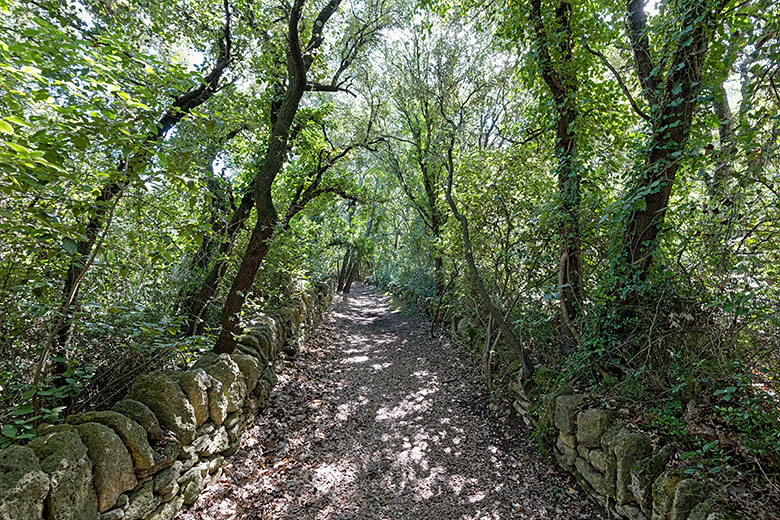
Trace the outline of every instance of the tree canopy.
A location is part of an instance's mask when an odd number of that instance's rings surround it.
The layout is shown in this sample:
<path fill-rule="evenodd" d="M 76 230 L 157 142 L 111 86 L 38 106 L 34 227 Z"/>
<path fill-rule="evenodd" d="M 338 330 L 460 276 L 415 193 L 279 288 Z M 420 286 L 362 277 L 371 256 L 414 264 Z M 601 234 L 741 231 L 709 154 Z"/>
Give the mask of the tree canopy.
<path fill-rule="evenodd" d="M 564 381 L 588 386 L 629 401 L 647 403 L 651 426 L 671 433 L 682 423 L 683 403 L 702 398 L 742 441 L 719 449 L 778 463 L 780 454 L 777 399 L 780 343 L 780 162 L 780 12 L 771 1 L 673 0 L 586 3 L 561 0 L 478 2 L 371 0 L 186 0 L 180 1 L 0 0 L 0 386 L 4 444 L 35 436 L 35 422 L 109 401 L 138 374 L 154 367 L 186 363 L 200 351 L 232 352 L 252 309 L 274 307 L 315 279 L 331 276 L 342 292 L 366 276 L 428 310 L 438 324 L 464 332 L 483 367 L 489 389 L 514 384 L 550 388 Z"/>

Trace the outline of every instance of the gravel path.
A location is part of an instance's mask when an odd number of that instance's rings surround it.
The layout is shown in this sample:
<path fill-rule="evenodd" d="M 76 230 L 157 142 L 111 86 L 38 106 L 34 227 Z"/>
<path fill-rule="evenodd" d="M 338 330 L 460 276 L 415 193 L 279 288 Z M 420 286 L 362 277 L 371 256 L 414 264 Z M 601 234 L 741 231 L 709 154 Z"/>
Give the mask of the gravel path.
<path fill-rule="evenodd" d="M 486 401 L 465 353 L 443 340 L 428 339 L 429 323 L 392 307 L 391 299 L 358 285 L 349 296 L 337 296 L 321 327 L 293 364 L 283 372 L 266 409 L 258 416 L 241 449 L 225 467 L 225 476 L 207 488 L 192 507 L 178 515 L 179 520 L 258 519 L 597 519 L 605 516 L 587 501 L 572 479 L 539 452 L 528 438 L 529 430 L 506 417 L 497 419 L 487 412 Z"/>

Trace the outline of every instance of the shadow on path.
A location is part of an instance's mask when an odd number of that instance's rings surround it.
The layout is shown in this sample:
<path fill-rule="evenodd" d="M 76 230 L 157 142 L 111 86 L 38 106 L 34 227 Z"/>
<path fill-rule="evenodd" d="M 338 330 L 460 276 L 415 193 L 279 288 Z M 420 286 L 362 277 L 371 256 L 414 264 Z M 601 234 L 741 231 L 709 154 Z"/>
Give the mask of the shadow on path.
<path fill-rule="evenodd" d="M 538 452 L 527 439 L 529 432 L 520 426 L 502 430 L 486 413 L 485 401 L 464 353 L 444 340 L 432 340 L 427 336 L 430 324 L 393 308 L 391 299 L 358 285 L 350 295 L 338 296 L 318 332 L 291 367 L 283 373 L 266 410 L 259 415 L 242 448 L 225 467 L 226 476 L 208 488 L 188 511 L 180 513 L 179 520 L 234 519 L 591 519 L 602 518 L 568 476 Z"/>

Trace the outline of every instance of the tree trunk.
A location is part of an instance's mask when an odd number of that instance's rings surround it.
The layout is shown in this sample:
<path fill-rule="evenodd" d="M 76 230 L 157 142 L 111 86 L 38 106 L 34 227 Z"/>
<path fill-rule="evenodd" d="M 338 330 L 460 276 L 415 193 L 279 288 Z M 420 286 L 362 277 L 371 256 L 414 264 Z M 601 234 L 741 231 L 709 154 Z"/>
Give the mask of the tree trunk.
<path fill-rule="evenodd" d="M 533 365 L 524 348 L 515 335 L 500 312 L 493 303 L 475 263 L 469 229 L 469 225 L 466 216 L 460 213 L 455 202 L 452 194 L 454 167 L 452 152 L 455 138 L 453 134 L 447 153 L 447 162 L 448 176 L 446 194 L 447 203 L 461 226 L 461 232 L 464 243 L 464 253 L 467 265 L 481 299 L 493 319 L 507 340 L 510 345 L 521 359 L 522 367 L 521 379 L 527 381 L 533 377 L 534 371 Z"/>
<path fill-rule="evenodd" d="M 350 262 L 351 254 L 351 246 L 348 245 L 338 274 L 337 289 L 338 292 L 343 292 L 345 285 L 347 277 L 347 273 L 349 272 L 351 266 Z"/>
<path fill-rule="evenodd" d="M 188 323 L 186 332 L 187 336 L 201 334 L 205 323 L 203 316 L 214 296 L 227 269 L 229 258 L 239 234 L 251 212 L 254 202 L 251 190 L 242 197 L 241 203 L 234 211 L 228 224 L 225 229 L 225 236 L 214 255 L 214 264 L 200 286 L 189 294 L 183 307 L 188 318 Z"/>
<path fill-rule="evenodd" d="M 240 313 L 247 296 L 254 282 L 255 277 L 260 265 L 267 254 L 277 221 L 277 215 L 271 199 L 269 190 L 263 204 L 257 204 L 258 210 L 258 219 L 250 237 L 248 245 L 232 285 L 227 296 L 222 310 L 221 331 L 213 350 L 217 353 L 231 353 L 235 350 L 236 342 L 236 336 L 240 335 Z"/>
<path fill-rule="evenodd" d="M 346 295 L 350 292 L 351 286 L 354 281 L 358 275 L 359 269 L 360 259 L 360 255 L 356 255 L 358 256 L 352 264 L 345 282 L 343 291 Z"/>
<path fill-rule="evenodd" d="M 629 23 L 637 70 L 651 106 L 651 118 L 652 130 L 644 162 L 640 167 L 633 191 L 632 208 L 625 229 L 619 271 L 620 282 L 613 291 L 621 302 L 627 303 L 633 298 L 640 284 L 646 280 L 658 243 L 674 182 L 690 131 L 702 79 L 702 66 L 708 50 L 708 35 L 714 16 L 719 10 L 715 4 L 706 0 L 688 0 L 679 7 L 682 13 L 680 25 L 689 30 L 676 47 L 662 88 L 658 85 L 647 38 L 644 14 L 640 0 L 632 0 L 629 4 Z"/>
<path fill-rule="evenodd" d="M 537 59 L 545 82 L 555 102 L 556 130 L 555 149 L 559 198 L 559 232 L 562 251 L 559 268 L 559 290 L 562 325 L 563 349 L 568 350 L 579 342 L 576 326 L 581 311 L 582 293 L 582 262 L 581 233 L 579 217 L 581 176 L 577 161 L 577 142 L 576 125 L 579 115 L 576 105 L 577 79 L 574 72 L 572 49 L 573 34 L 571 25 L 572 9 L 570 2 L 561 1 L 555 11 L 556 28 L 553 37 L 549 37 L 544 22 L 540 0 L 531 0 L 531 17 L 534 27 L 538 49 Z M 559 48 L 555 55 L 560 57 L 561 63 L 554 63 L 550 49 L 555 44 Z"/>

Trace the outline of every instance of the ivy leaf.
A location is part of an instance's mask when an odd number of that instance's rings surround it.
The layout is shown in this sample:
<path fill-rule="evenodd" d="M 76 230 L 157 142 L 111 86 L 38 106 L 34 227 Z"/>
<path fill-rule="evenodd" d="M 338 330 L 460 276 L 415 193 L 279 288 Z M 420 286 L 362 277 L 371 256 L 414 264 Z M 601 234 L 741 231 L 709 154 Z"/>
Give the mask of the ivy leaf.
<path fill-rule="evenodd" d="M 78 248 L 77 244 L 73 239 L 69 238 L 65 238 L 62 243 L 63 247 L 71 256 L 75 256 L 78 252 Z"/>

